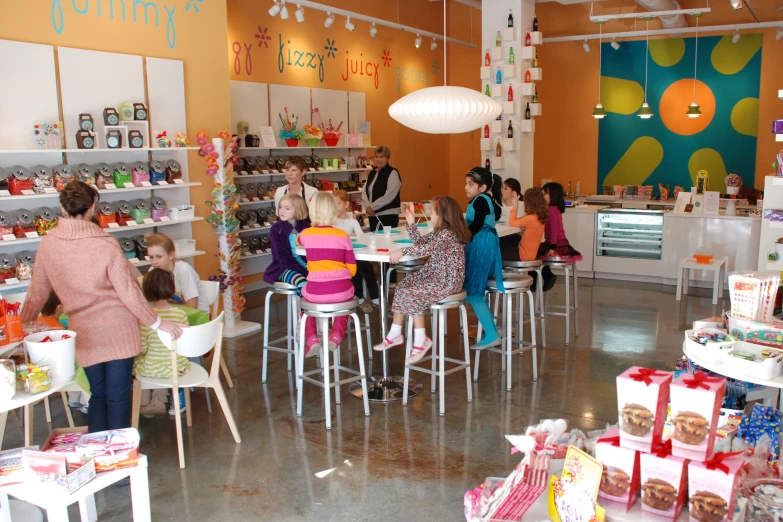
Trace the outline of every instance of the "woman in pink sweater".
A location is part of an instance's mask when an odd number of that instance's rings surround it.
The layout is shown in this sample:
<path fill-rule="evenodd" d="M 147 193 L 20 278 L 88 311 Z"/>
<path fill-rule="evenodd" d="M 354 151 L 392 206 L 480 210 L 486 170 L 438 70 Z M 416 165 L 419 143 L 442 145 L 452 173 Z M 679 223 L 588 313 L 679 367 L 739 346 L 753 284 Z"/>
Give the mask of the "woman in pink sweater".
<path fill-rule="evenodd" d="M 68 315 L 70 329 L 76 332 L 76 357 L 78 364 L 84 368 L 90 383 L 91 393 L 88 415 L 89 432 L 130 427 L 132 369 L 135 356 L 141 351 L 139 322 L 177 337 L 181 335 L 181 327 L 168 321 L 162 321 L 146 302 L 137 283 L 130 275 L 127 262 L 116 240 L 91 221 L 99 193 L 88 185 L 78 181 L 70 181 L 60 194 L 61 211 L 65 217 L 42 240 L 37 252 L 35 269 L 22 312 L 22 323 L 35 320 L 52 290 L 60 298 L 64 311 Z"/>

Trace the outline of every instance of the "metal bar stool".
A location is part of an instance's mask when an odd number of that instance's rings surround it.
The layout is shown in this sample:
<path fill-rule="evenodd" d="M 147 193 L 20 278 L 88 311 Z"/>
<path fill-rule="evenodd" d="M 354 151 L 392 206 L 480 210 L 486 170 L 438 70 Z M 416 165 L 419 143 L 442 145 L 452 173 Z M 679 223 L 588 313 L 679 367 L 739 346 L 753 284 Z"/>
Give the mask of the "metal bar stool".
<path fill-rule="evenodd" d="M 432 335 L 433 345 L 431 349 L 431 355 L 424 358 L 419 362 L 423 363 L 428 360 L 432 360 L 431 369 L 411 364 L 407 362 L 411 354 L 413 342 L 413 322 L 411 318 L 407 317 L 407 336 L 406 359 L 404 379 L 403 405 L 407 404 L 408 395 L 409 375 L 410 370 L 420 371 L 431 375 L 431 393 L 436 392 L 436 375 L 439 380 L 439 387 L 440 415 L 445 415 L 445 376 L 452 373 L 465 369 L 468 402 L 472 402 L 472 391 L 470 377 L 470 356 L 467 329 L 468 323 L 464 300 L 468 295 L 464 291 L 451 295 L 429 307 L 432 318 Z M 447 309 L 459 308 L 462 335 L 464 346 L 464 361 L 446 357 L 445 353 L 446 349 L 445 336 Z M 445 368 L 445 362 L 453 363 L 457 365 L 447 370 Z"/>
<path fill-rule="evenodd" d="M 535 327 L 531 327 L 531 343 L 523 341 L 523 328 L 522 319 L 524 315 L 522 310 L 524 302 L 521 294 L 528 294 L 529 319 L 530 325 L 535 325 L 535 305 L 532 291 L 530 290 L 533 280 L 531 276 L 519 274 L 509 274 L 503 278 L 505 293 L 498 289 L 496 280 L 492 279 L 488 281 L 487 294 L 503 294 L 502 307 L 502 314 L 501 343 L 500 347 L 494 347 L 477 350 L 474 363 L 474 381 L 478 380 L 479 363 L 480 353 L 484 351 L 498 353 L 506 356 L 502 361 L 502 369 L 507 375 L 507 391 L 512 389 L 512 355 L 532 349 L 533 379 L 537 381 L 536 331 Z M 519 334 L 519 339 L 514 339 L 512 333 L 512 324 L 514 316 L 513 309 L 513 298 L 516 294 L 517 298 L 518 318 L 517 330 Z M 511 348 L 514 343 L 520 346 L 515 349 Z"/>
<path fill-rule="evenodd" d="M 545 296 L 544 303 L 544 313 L 548 315 L 561 316 L 565 317 L 565 344 L 568 345 L 570 341 L 570 318 L 573 314 L 574 322 L 574 333 L 577 338 L 579 334 L 578 307 L 578 280 L 575 263 L 556 259 L 545 259 L 543 262 L 544 266 L 548 266 L 552 269 L 562 269 L 564 273 L 565 293 L 564 305 L 551 305 L 548 303 L 549 299 Z M 573 303 L 571 300 L 569 284 L 569 278 L 573 281 L 572 285 L 573 293 Z M 555 312 L 549 311 L 550 308 L 563 309 L 563 312 Z"/>
<path fill-rule="evenodd" d="M 370 314 L 364 312 L 365 326 L 361 327 L 360 330 L 365 332 L 367 341 L 368 351 L 368 357 L 371 361 L 373 358 L 372 342 Z M 352 341 L 351 334 L 354 326 L 349 322 L 347 332 L 348 349 L 349 353 L 352 351 Z M 369 298 L 366 282 L 363 281 L 363 291 L 366 298 Z"/>
<path fill-rule="evenodd" d="M 504 272 L 529 275 L 537 278 L 536 293 L 536 305 L 537 311 L 535 315 L 541 326 L 541 337 L 542 347 L 546 348 L 546 317 L 544 311 L 544 303 L 543 280 L 542 271 L 544 266 L 542 260 L 524 261 L 514 261 L 502 260 L 502 267 Z M 518 305 L 517 313 L 521 315 L 521 309 Z M 524 320 L 522 324 L 526 324 L 529 320 Z M 522 338 L 521 334 L 518 334 L 520 339 Z M 536 276 L 531 275 L 534 272 Z"/>
<path fill-rule="evenodd" d="M 325 304 L 313 303 L 303 298 L 300 299 L 300 306 L 303 312 L 303 316 L 299 326 L 300 330 L 297 363 L 297 416 L 302 417 L 303 380 L 324 388 L 324 398 L 326 425 L 327 430 L 331 429 L 331 388 L 336 388 L 335 402 L 340 405 L 340 385 L 360 381 L 362 387 L 365 415 L 369 416 L 369 404 L 367 396 L 367 386 L 361 330 L 358 316 L 354 310 L 358 304 L 358 299 L 354 297 L 349 301 L 333 304 Z M 344 316 L 350 316 L 354 323 L 356 341 L 360 370 L 358 371 L 341 365 L 340 358 L 340 346 L 334 351 L 334 364 L 330 366 L 329 357 L 329 338 L 330 324 L 329 320 Z M 304 372 L 305 326 L 305 320 L 307 316 L 313 317 L 319 320 L 322 334 L 321 351 L 322 368 Z M 340 379 L 340 370 L 355 376 L 345 379 Z M 330 382 L 330 370 L 334 371 L 334 382 Z M 309 376 L 322 373 L 322 380 Z"/>
<path fill-rule="evenodd" d="M 292 356 L 296 360 L 297 355 L 295 337 L 295 330 L 297 326 L 299 302 L 298 288 L 296 286 L 281 282 L 275 282 L 267 292 L 265 300 L 264 323 L 263 353 L 262 374 L 262 383 L 266 383 L 267 379 L 267 367 L 268 351 L 274 351 L 288 354 L 288 361 L 287 368 L 290 372 L 292 368 Z M 286 307 L 286 313 L 287 317 L 286 326 L 286 335 L 270 342 L 269 338 L 270 304 L 272 294 L 285 295 L 287 300 Z M 287 342 L 285 347 L 278 345 L 283 342 Z"/>

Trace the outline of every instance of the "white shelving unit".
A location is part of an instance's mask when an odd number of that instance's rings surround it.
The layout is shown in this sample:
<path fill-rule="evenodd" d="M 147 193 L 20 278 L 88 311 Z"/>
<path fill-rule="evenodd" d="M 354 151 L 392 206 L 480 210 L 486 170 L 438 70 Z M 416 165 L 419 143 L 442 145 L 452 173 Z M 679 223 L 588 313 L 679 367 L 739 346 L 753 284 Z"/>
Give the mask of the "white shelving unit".
<path fill-rule="evenodd" d="M 759 241 L 758 268 L 761 271 L 773 271 L 778 272 L 783 271 L 783 259 L 776 261 L 770 261 L 768 257 L 770 253 L 775 252 L 775 241 L 783 236 L 783 223 L 779 222 L 774 222 L 769 219 L 764 218 L 762 213 L 760 237 Z M 783 213 L 783 178 L 779 178 L 774 176 L 766 176 L 765 181 L 763 205 L 763 212 L 770 210 L 779 210 Z"/>
<path fill-rule="evenodd" d="M 184 87 L 184 70 L 182 61 L 60 47 L 56 55 L 52 46 L 0 40 L 0 67 L 5 73 L 26 78 L 26 82 L 4 82 L 0 88 L 0 167 L 69 164 L 86 163 L 90 164 L 174 159 L 182 166 L 182 182 L 176 184 L 100 190 L 101 199 L 107 201 L 146 199 L 156 196 L 162 197 L 169 207 L 191 205 L 190 188 L 202 184 L 189 181 L 188 152 L 199 147 L 181 147 L 161 148 L 155 146 L 153 134 L 165 130 L 171 135 L 186 129 Z M 123 148 L 104 148 L 84 149 L 74 148 L 79 118 L 82 113 L 92 114 L 96 144 L 105 144 L 106 129 L 118 130 L 123 127 L 142 131 L 145 147 L 128 148 L 127 134 L 123 136 Z M 202 221 L 201 216 L 174 221 L 156 222 L 104 229 L 115 237 L 132 237 L 158 228 L 174 239 L 192 239 L 192 223 Z M 63 122 L 63 149 L 30 149 L 26 134 L 32 134 L 33 122 Z M 59 193 L 0 197 L 0 210 L 13 212 L 23 208 L 33 210 L 40 207 L 58 208 Z M 121 121 L 115 126 L 104 126 L 103 108 L 116 107 L 125 101 L 142 102 L 148 107 L 148 120 Z M 0 252 L 14 254 L 22 250 L 35 250 L 43 237 L 0 241 Z M 84 79 L 97 77 L 122 78 L 121 82 L 105 82 L 99 90 L 84 88 Z M 30 281 L 24 281 L 16 285 L 0 284 L 0 294 L 24 291 Z M 189 260 L 207 253 L 201 249 L 177 257 Z M 142 260 L 136 265 L 141 268 L 149 266 L 149 262 Z"/>

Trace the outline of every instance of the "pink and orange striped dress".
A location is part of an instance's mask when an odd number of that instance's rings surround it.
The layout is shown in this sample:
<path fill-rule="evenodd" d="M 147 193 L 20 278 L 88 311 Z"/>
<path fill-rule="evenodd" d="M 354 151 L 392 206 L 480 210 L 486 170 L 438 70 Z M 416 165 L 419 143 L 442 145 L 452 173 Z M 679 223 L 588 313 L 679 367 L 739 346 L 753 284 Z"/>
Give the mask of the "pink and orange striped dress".
<path fill-rule="evenodd" d="M 356 263 L 350 238 L 343 230 L 329 226 L 313 226 L 301 232 L 297 237 L 297 244 L 304 247 L 306 251 L 308 273 L 307 277 L 308 283 L 302 288 L 302 296 L 309 301 L 316 303 L 339 303 L 351 299 L 354 295 L 354 290 L 351 278 L 356 272 Z"/>

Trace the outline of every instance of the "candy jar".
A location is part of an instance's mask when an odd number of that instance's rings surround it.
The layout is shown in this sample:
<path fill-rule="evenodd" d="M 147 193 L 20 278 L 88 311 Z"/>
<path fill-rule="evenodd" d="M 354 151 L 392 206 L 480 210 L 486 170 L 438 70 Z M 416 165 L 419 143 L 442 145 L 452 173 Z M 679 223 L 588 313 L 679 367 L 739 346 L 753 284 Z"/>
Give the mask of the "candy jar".
<path fill-rule="evenodd" d="M 151 198 L 150 203 L 151 203 L 150 214 L 153 221 L 157 222 L 161 221 L 161 217 L 167 216 L 168 211 L 167 206 L 165 201 L 160 197 L 155 196 Z"/>
<path fill-rule="evenodd" d="M 177 181 L 182 179 L 181 165 L 175 160 L 171 159 L 166 162 L 166 181 L 170 184 L 174 183 L 176 179 Z"/>
<path fill-rule="evenodd" d="M 9 172 L 2 168 L 0 168 L 0 190 L 5 190 L 5 191 L 9 190 L 9 180 L 8 182 Z"/>
<path fill-rule="evenodd" d="M 9 190 L 12 195 L 22 195 L 22 190 L 32 190 L 32 175 L 29 169 L 25 167 L 17 165 L 9 168 L 7 171 L 10 175 L 8 179 Z"/>
<path fill-rule="evenodd" d="M 246 256 L 248 255 L 250 250 L 250 246 L 249 239 L 244 237 L 241 241 L 240 252 L 240 256 Z"/>
<path fill-rule="evenodd" d="M 271 210 L 268 210 L 266 214 L 265 223 L 269 223 L 270 225 L 278 221 L 279 219 L 276 212 L 274 210 L 270 209 Z"/>
<path fill-rule="evenodd" d="M 136 256 L 140 259 L 146 259 L 147 255 L 147 244 L 144 235 L 139 235 L 135 237 L 134 236 L 133 240 L 135 244 L 136 252 Z"/>
<path fill-rule="evenodd" d="M 109 223 L 116 223 L 116 211 L 115 204 L 111 202 L 105 201 L 101 201 L 98 205 L 98 211 L 95 216 L 101 228 L 109 228 Z"/>
<path fill-rule="evenodd" d="M 114 203 L 116 210 L 116 222 L 121 226 L 127 226 L 128 222 L 135 221 L 132 216 L 132 207 L 130 203 L 124 200 L 119 200 Z"/>
<path fill-rule="evenodd" d="M 250 239 L 249 245 L 250 251 L 254 252 L 258 252 L 261 248 L 261 240 L 260 236 L 252 236 Z"/>
<path fill-rule="evenodd" d="M 240 210 L 238 211 L 237 211 L 235 215 L 240 224 L 240 227 L 245 228 L 247 225 L 248 219 L 248 215 L 246 211 Z"/>
<path fill-rule="evenodd" d="M 14 212 L 15 223 L 14 230 L 14 234 L 17 238 L 22 239 L 26 237 L 26 233 L 31 232 L 35 232 L 34 215 L 30 210 L 24 209 L 20 209 Z"/>
<path fill-rule="evenodd" d="M 275 159 L 271 156 L 269 156 L 266 160 L 267 171 L 268 170 L 276 170 L 276 163 Z"/>
<path fill-rule="evenodd" d="M 16 263 L 14 258 L 11 254 L 3 253 L 0 256 L 0 283 L 4 283 L 8 279 L 12 278 L 16 278 Z"/>
<path fill-rule="evenodd" d="M 166 181 L 166 167 L 164 162 L 157 160 L 150 162 L 148 172 L 149 173 L 150 181 L 152 185 L 158 185 L 160 181 Z"/>
<path fill-rule="evenodd" d="M 32 190 L 37 194 L 41 194 L 45 193 L 47 188 L 53 188 L 52 172 L 51 169 L 43 165 L 37 165 L 31 168 L 32 174 Z"/>
<path fill-rule="evenodd" d="M 143 224 L 145 219 L 151 219 L 150 205 L 149 201 L 141 198 L 131 201 L 132 209 L 131 214 L 136 223 L 139 224 Z"/>
<path fill-rule="evenodd" d="M 768 478 L 762 478 L 747 482 L 742 489 L 742 497 L 747 499 L 747 503 L 744 522 L 778 522 L 783 520 L 783 480 Z"/>
<path fill-rule="evenodd" d="M 257 201 L 260 199 L 258 193 L 257 185 L 254 183 L 247 183 L 245 186 L 246 197 L 251 201 Z"/>
<path fill-rule="evenodd" d="M 54 182 L 54 186 L 58 192 L 62 190 L 68 182 L 74 179 L 74 174 L 71 169 L 69 165 L 63 164 L 59 164 L 52 169 Z"/>
<path fill-rule="evenodd" d="M 16 367 L 15 362 L 11 359 L 0 359 L 0 401 L 6 401 L 11 399 L 16 393 Z M 5 327 L 4 324 L 1 328 L 3 332 L 0 332 L 0 342 L 4 342 L 6 338 L 5 331 Z"/>
<path fill-rule="evenodd" d="M 5 211 L 0 211 L 0 236 L 9 235 L 14 235 L 14 222 L 13 218 L 9 212 Z"/>
<path fill-rule="evenodd" d="M 246 184 L 237 184 L 236 187 L 237 192 L 239 200 L 241 201 L 247 198 Z"/>
<path fill-rule="evenodd" d="M 271 249 L 271 241 L 269 237 L 268 236 L 264 236 L 261 240 L 261 251 L 266 252 Z"/>
<path fill-rule="evenodd" d="M 125 258 L 128 259 L 136 258 L 136 246 L 133 240 L 129 238 L 119 238 L 118 240 L 122 251 Z"/>
<path fill-rule="evenodd" d="M 274 198 L 275 192 L 277 188 L 277 184 L 275 183 L 271 183 L 267 186 L 267 190 L 265 196 L 267 200 L 275 199 Z"/>
<path fill-rule="evenodd" d="M 110 165 L 106 163 L 99 163 L 95 165 L 94 164 L 93 169 L 95 173 L 96 184 L 97 188 L 102 189 L 106 189 L 108 184 L 113 184 L 113 171 Z"/>
<path fill-rule="evenodd" d="M 36 216 L 35 221 L 35 230 L 39 236 L 45 235 L 52 229 L 57 226 L 58 221 L 58 217 L 57 213 L 54 209 L 46 207 L 40 207 L 35 213 Z"/>
<path fill-rule="evenodd" d="M 119 162 L 111 166 L 112 169 L 113 181 L 116 188 L 125 188 L 133 185 L 132 181 L 131 168 L 127 163 Z"/>
<path fill-rule="evenodd" d="M 247 214 L 247 224 L 249 227 L 253 227 L 259 223 L 260 218 L 260 214 L 263 214 L 263 210 L 250 210 Z"/>
<path fill-rule="evenodd" d="M 95 182 L 95 169 L 87 163 L 81 163 L 75 166 L 76 177 L 79 181 L 92 186 Z"/>
<path fill-rule="evenodd" d="M 138 160 L 137 162 L 132 163 L 131 168 L 131 176 L 133 185 L 137 187 L 143 186 L 141 182 L 150 182 L 150 176 L 147 164 Z"/>
<path fill-rule="evenodd" d="M 21 251 L 16 254 L 16 269 L 17 277 L 20 281 L 25 280 L 29 280 L 32 278 L 33 266 L 35 257 L 33 252 L 29 251 Z"/>

